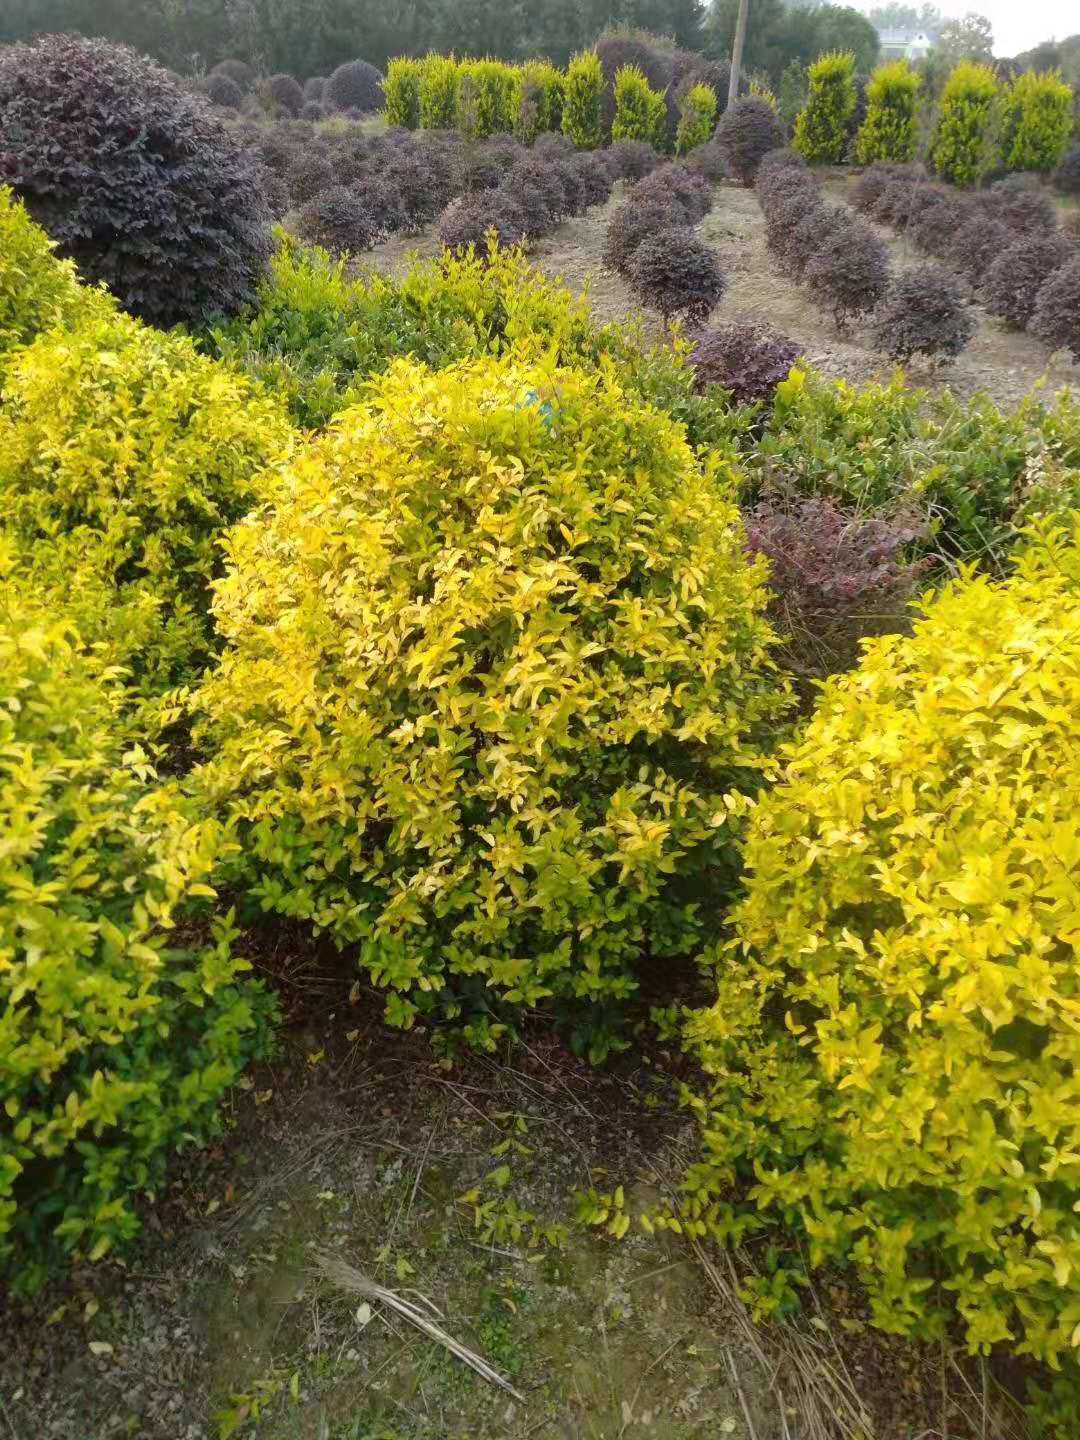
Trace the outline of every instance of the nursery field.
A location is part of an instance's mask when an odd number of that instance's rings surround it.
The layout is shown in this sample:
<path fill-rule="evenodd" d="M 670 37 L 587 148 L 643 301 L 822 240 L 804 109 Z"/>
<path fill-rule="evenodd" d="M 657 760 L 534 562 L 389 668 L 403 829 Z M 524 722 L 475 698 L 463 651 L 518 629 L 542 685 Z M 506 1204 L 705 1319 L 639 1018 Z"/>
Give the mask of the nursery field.
<path fill-rule="evenodd" d="M 1076 1440 L 1080 1373 L 1080 171 L 1072 92 L 1059 75 L 958 62 L 924 102 L 920 73 L 896 61 L 856 84 L 853 52 L 819 55 L 793 121 L 759 76 L 728 102 L 727 63 L 632 32 L 607 32 L 565 66 L 430 54 L 341 63 L 329 76 L 272 74 L 235 57 L 184 76 L 114 42 L 63 33 L 0 51 L 0 1440 Z"/>
<path fill-rule="evenodd" d="M 713 206 L 699 227 L 702 237 L 718 251 L 731 287 L 714 319 L 736 318 L 767 326 L 798 338 L 809 361 L 826 374 L 862 381 L 887 375 L 891 366 L 857 336 L 839 337 L 829 319 L 768 255 L 764 219 L 754 194 L 738 185 L 718 185 Z M 915 363 L 911 370 L 912 383 L 946 387 L 965 398 L 981 390 L 1002 405 L 1014 405 L 1039 384 L 1051 391 L 1080 383 L 1080 364 L 1065 350 L 1050 355 L 1045 344 L 1022 332 L 1009 330 L 981 307 L 975 307 L 976 327 L 971 341 L 953 364 L 945 367 Z M 641 313 L 629 283 L 603 266 L 605 229 L 621 198 L 617 196 L 584 217 L 568 220 L 534 246 L 533 259 L 547 275 L 561 278 L 578 293 L 587 292 L 592 310 L 601 320 L 623 320 Z M 359 272 L 375 269 L 400 276 L 416 253 L 429 257 L 438 253 L 439 241 L 434 231 L 384 240 L 355 265 Z M 922 258 L 906 239 L 880 225 L 879 230 L 898 271 L 914 269 Z M 850 174 L 838 173 L 823 182 L 832 203 L 845 204 L 856 181 Z M 1061 203 L 1061 213 L 1067 217 L 1075 207 Z"/>

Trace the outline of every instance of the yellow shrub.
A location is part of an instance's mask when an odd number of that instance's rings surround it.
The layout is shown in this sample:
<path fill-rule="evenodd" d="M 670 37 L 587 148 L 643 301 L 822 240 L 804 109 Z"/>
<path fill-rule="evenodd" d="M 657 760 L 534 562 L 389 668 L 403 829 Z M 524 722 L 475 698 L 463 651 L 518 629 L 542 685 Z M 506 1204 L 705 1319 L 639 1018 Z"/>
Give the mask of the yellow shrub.
<path fill-rule="evenodd" d="M 57 325 L 70 325 L 94 314 L 103 316 L 115 309 L 115 304 L 105 292 L 80 285 L 73 263 L 56 259 L 53 246 L 43 230 L 32 222 L 23 206 L 15 200 L 9 188 L 0 186 L 0 364 L 11 349 L 31 342 L 39 333 Z"/>
<path fill-rule="evenodd" d="M 602 1051 L 605 1010 L 633 992 L 638 961 L 689 952 L 701 936 L 701 906 L 730 880 L 731 838 L 722 792 L 760 766 L 757 742 L 786 701 L 771 672 L 763 570 L 746 559 L 738 513 L 716 476 L 700 469 L 676 423 L 627 396 L 611 378 L 491 356 L 434 374 L 402 360 L 372 383 L 369 406 L 349 411 L 290 468 L 283 498 L 231 532 L 228 575 L 217 587 L 215 612 L 226 650 L 202 689 L 203 736 L 217 756 L 200 777 L 208 792 L 231 799 L 263 906 L 312 921 L 358 951 L 376 982 L 391 989 L 387 1018 L 407 1026 L 417 1014 L 558 1001 L 589 1001 L 593 1051 Z M 491 1043 L 486 1020 L 471 1032 L 477 1043 Z"/>
<path fill-rule="evenodd" d="M 0 424 L 0 524 L 45 567 L 78 565 L 126 592 L 140 587 L 160 611 L 160 632 L 152 655 L 140 657 L 139 664 L 181 673 L 205 653 L 207 586 L 218 567 L 217 533 L 265 494 L 266 470 L 287 448 L 291 431 L 278 405 L 245 379 L 199 354 L 190 340 L 176 333 L 164 334 L 120 314 L 93 319 L 70 332 L 48 334 L 12 357 L 5 379 Z"/>
<path fill-rule="evenodd" d="M 876 1323 L 896 1332 L 939 1333 L 955 1305 L 973 1351 L 1004 1342 L 1053 1366 L 1076 1353 L 1080 1321 L 1080 728 L 1080 516 L 1069 527 L 1033 532 L 1004 582 L 968 574 L 926 604 L 912 635 L 870 641 L 860 668 L 827 684 L 808 727 L 785 754 L 782 783 L 756 806 L 746 851 L 748 893 L 734 914 L 736 939 L 717 955 L 718 1002 L 692 1028 L 713 1089 L 699 1105 L 706 1153 L 688 1180 L 688 1225 L 727 1236 L 782 1218 L 801 1223 L 812 1263 L 851 1261 L 867 1285 Z M 757 1216 L 733 1208 L 724 1192 L 746 1179 Z"/>
<path fill-rule="evenodd" d="M 35 1289 L 49 1262 L 65 1249 L 95 1260 L 138 1228 L 130 1198 L 157 1185 L 169 1152 L 214 1130 L 219 1099 L 251 1057 L 265 1050 L 272 1006 L 261 990 L 241 978 L 248 964 L 231 955 L 231 926 L 202 920 L 216 866 L 229 844 L 220 824 L 200 819 L 172 788 L 157 783 L 144 753 L 121 722 L 126 699 L 117 677 L 81 639 L 55 603 L 44 604 L 6 576 L 0 579 L 0 1271 L 22 1288 Z M 177 944 L 177 922 L 187 937 Z"/>

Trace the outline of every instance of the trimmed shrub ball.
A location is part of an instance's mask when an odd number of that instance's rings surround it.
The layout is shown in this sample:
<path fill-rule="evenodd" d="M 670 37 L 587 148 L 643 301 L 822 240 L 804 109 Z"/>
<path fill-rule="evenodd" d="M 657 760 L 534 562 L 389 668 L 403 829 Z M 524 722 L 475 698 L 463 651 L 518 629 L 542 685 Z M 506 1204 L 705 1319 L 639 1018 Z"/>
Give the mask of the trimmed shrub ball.
<path fill-rule="evenodd" d="M 634 181 L 642 179 L 661 163 L 662 158 L 652 145 L 644 141 L 624 138 L 614 142 L 607 150 L 600 152 L 614 177 Z"/>
<path fill-rule="evenodd" d="M 250 300 L 271 253 L 270 215 L 262 190 L 262 170 L 253 151 L 245 150 L 205 100 L 187 93 L 164 69 L 125 46 L 73 36 L 46 36 L 33 44 L 0 48 L 0 183 L 7 183 L 87 281 L 104 282 L 128 311 L 162 327 L 184 322 L 199 326 L 223 314 L 234 313 Z"/>
<path fill-rule="evenodd" d="M 884 244 L 869 226 L 859 220 L 849 220 L 847 224 L 837 228 L 811 258 L 805 268 L 805 280 L 813 296 L 823 308 L 831 309 L 838 327 L 844 330 L 851 318 L 872 311 L 883 297 L 888 285 L 888 258 Z"/>
<path fill-rule="evenodd" d="M 759 326 L 742 322 L 707 328 L 697 337 L 691 359 L 696 385 L 700 388 L 715 384 L 727 389 L 738 404 L 770 403 L 779 383 L 785 379 L 801 353 L 801 347 L 791 340 Z"/>
<path fill-rule="evenodd" d="M 459 181 L 463 193 L 472 193 L 499 187 L 514 164 L 528 153 L 517 140 L 509 136 L 492 137 L 467 151 L 462 157 L 459 169 Z M 537 152 L 535 148 L 531 153 L 535 156 Z"/>
<path fill-rule="evenodd" d="M 635 251 L 645 238 L 655 231 L 669 229 L 679 223 L 681 215 L 668 196 L 653 196 L 643 201 L 624 201 L 615 211 L 607 225 L 603 255 L 603 262 L 606 268 L 626 276 Z"/>
<path fill-rule="evenodd" d="M 716 252 L 682 226 L 656 231 L 645 237 L 635 250 L 629 268 L 629 281 L 642 303 L 659 311 L 666 321 L 677 316 L 692 324 L 703 322 L 722 297 L 727 285 Z"/>
<path fill-rule="evenodd" d="M 654 196 L 662 198 L 669 197 L 673 205 L 682 215 L 687 224 L 694 225 L 704 218 L 712 208 L 713 194 L 711 185 L 702 175 L 697 174 L 681 163 L 666 163 L 655 170 L 634 186 L 629 197 L 633 204 Z"/>
<path fill-rule="evenodd" d="M 329 112 L 324 105 L 316 101 L 306 101 L 300 112 L 300 118 L 313 123 L 317 123 L 326 119 Z"/>
<path fill-rule="evenodd" d="M 286 177 L 290 198 L 295 206 L 304 205 L 322 192 L 341 183 L 342 177 L 338 168 L 325 155 L 314 153 L 302 156 L 289 170 Z"/>
<path fill-rule="evenodd" d="M 355 60 L 338 66 L 326 81 L 321 101 L 330 108 L 341 111 L 355 111 L 361 114 L 369 114 L 381 110 L 383 105 L 383 76 L 374 66 L 363 60 Z"/>
<path fill-rule="evenodd" d="M 489 232 L 494 230 L 500 249 L 521 244 L 526 236 L 525 220 L 520 207 L 512 197 L 503 191 L 494 189 L 479 196 L 467 196 L 451 204 L 444 212 L 439 223 L 438 234 L 441 245 L 458 255 L 473 247 L 478 255 L 485 256 L 489 253 Z"/>
<path fill-rule="evenodd" d="M 711 139 L 703 145 L 696 147 L 687 158 L 686 163 L 688 168 L 701 175 L 712 184 L 728 178 L 728 169 L 722 152 L 715 139 Z"/>
<path fill-rule="evenodd" d="M 1016 231 L 1040 235 L 1057 228 L 1057 214 L 1052 198 L 1045 192 L 1037 176 L 1016 174 L 1007 176 L 996 182 L 979 198 L 979 202 L 989 215 L 1006 223 Z"/>
<path fill-rule="evenodd" d="M 379 238 L 410 228 L 410 218 L 403 196 L 394 179 L 388 174 L 375 174 L 364 178 L 357 190 L 370 214 Z"/>
<path fill-rule="evenodd" d="M 993 219 L 980 210 L 975 210 L 957 231 L 948 258 L 970 282 L 977 286 L 982 283 L 991 264 L 1017 240 L 1014 233 L 1004 222 Z"/>
<path fill-rule="evenodd" d="M 569 213 L 567 189 L 559 165 L 527 153 L 514 164 L 500 187 L 517 205 L 524 219 L 526 235 L 534 237 L 546 234 Z"/>
<path fill-rule="evenodd" d="M 1080 362 L 1080 254 L 1076 256 L 1053 272 L 1040 289 L 1029 325 L 1030 331 L 1053 349 L 1067 348 L 1076 360 Z"/>
<path fill-rule="evenodd" d="M 243 102 L 244 94 L 240 87 L 226 75 L 221 73 L 211 73 L 207 79 L 206 94 L 211 103 L 221 108 L 239 110 Z"/>
<path fill-rule="evenodd" d="M 718 123 L 715 138 L 730 173 L 745 185 L 752 185 L 763 158 L 772 150 L 784 147 L 785 137 L 782 125 L 772 107 L 765 101 L 752 95 L 740 98 L 724 112 Z"/>
<path fill-rule="evenodd" d="M 766 213 L 766 241 L 769 251 L 782 262 L 786 262 L 788 250 L 796 227 L 804 219 L 820 215 L 824 208 L 817 193 L 811 195 L 797 194 L 778 198 L 770 204 Z"/>
<path fill-rule="evenodd" d="M 999 317 L 1011 328 L 1024 329 L 1032 316 L 1040 289 L 1053 272 L 1072 258 L 1074 251 L 1069 241 L 1058 232 L 1044 237 L 1026 236 L 1015 243 L 991 264 L 986 274 L 983 290 L 986 307 L 990 313 Z"/>
<path fill-rule="evenodd" d="M 564 162 L 566 168 L 574 174 L 580 188 L 581 202 L 585 209 L 606 202 L 610 196 L 612 185 L 612 176 L 597 152 L 576 152 Z"/>
<path fill-rule="evenodd" d="M 890 182 L 897 178 L 897 166 L 890 163 L 877 162 L 868 166 L 859 177 L 851 189 L 850 202 L 853 208 L 864 214 L 869 214 Z"/>
<path fill-rule="evenodd" d="M 755 180 L 759 184 L 768 177 L 784 171 L 800 171 L 809 175 L 809 167 L 804 157 L 789 146 L 784 145 L 769 151 L 762 157 Z"/>
<path fill-rule="evenodd" d="M 293 76 L 283 73 L 278 73 L 267 78 L 260 87 L 262 98 L 270 109 L 296 117 L 304 104 L 304 96 L 300 84 Z"/>
<path fill-rule="evenodd" d="M 951 359 L 958 355 L 970 340 L 975 328 L 973 319 L 964 304 L 953 275 L 941 267 L 929 265 L 901 274 L 891 286 L 875 330 L 876 346 L 895 361 L 908 362 L 916 353 L 932 359 Z"/>
<path fill-rule="evenodd" d="M 1075 196 L 1080 195 L 1080 145 L 1074 145 L 1066 152 L 1052 176 L 1052 182 L 1057 190 L 1062 194 Z"/>
<path fill-rule="evenodd" d="M 243 94 L 248 94 L 254 89 L 257 77 L 253 68 L 245 62 L 234 59 L 226 59 L 214 66 L 210 73 L 210 78 L 217 76 L 224 76 L 237 86 Z"/>
<path fill-rule="evenodd" d="M 304 81 L 302 87 L 305 100 L 309 102 L 319 102 L 323 101 L 327 81 L 325 77 L 315 76 Z"/>
<path fill-rule="evenodd" d="M 380 177 L 398 196 L 402 213 L 402 228 L 415 231 L 429 224 L 440 214 L 451 198 L 452 188 L 448 164 L 433 152 L 418 150 L 414 152 L 404 152 L 397 155 Z"/>
<path fill-rule="evenodd" d="M 792 228 L 783 253 L 792 277 L 800 282 L 804 279 L 808 263 L 836 232 L 850 223 L 850 213 L 843 207 L 819 205 L 798 219 Z"/>
<path fill-rule="evenodd" d="M 256 142 L 254 148 L 259 159 L 264 166 L 280 176 L 285 176 L 289 170 L 303 158 L 305 153 L 301 147 L 281 124 L 266 129 Z"/>
<path fill-rule="evenodd" d="M 579 153 L 570 137 L 560 131 L 546 131 L 538 135 L 532 147 L 533 153 L 539 155 L 566 158 Z M 509 140 L 510 136 L 493 136 L 493 140 L 501 142 Z"/>
<path fill-rule="evenodd" d="M 951 257 L 957 235 L 972 212 L 963 198 L 957 196 L 943 198 L 923 209 L 913 220 L 910 228 L 912 241 L 917 249 L 923 253 L 940 258 Z"/>
<path fill-rule="evenodd" d="M 308 243 L 318 245 L 336 255 L 370 250 L 384 232 L 366 197 L 342 186 L 338 186 L 322 191 L 300 211 L 298 227 L 301 238 Z"/>
<path fill-rule="evenodd" d="M 820 203 L 820 188 L 814 176 L 807 169 L 793 168 L 779 168 L 767 173 L 761 172 L 755 184 L 758 201 L 767 217 L 773 208 L 799 196 L 806 206 Z"/>

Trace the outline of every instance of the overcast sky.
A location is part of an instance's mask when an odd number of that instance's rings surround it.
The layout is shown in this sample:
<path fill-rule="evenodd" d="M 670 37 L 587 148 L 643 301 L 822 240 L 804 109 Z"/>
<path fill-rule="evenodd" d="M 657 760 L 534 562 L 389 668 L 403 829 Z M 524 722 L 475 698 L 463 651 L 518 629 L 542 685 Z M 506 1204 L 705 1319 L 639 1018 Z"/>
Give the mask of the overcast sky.
<path fill-rule="evenodd" d="M 1045 39 L 1060 39 L 1080 31 L 1080 0 L 936 0 L 937 8 L 949 18 L 958 18 L 971 11 L 985 14 L 993 26 L 995 55 L 1010 56 L 1031 48 Z M 865 10 L 873 8 L 874 0 L 859 0 L 859 7 Z M 917 7 L 921 0 L 911 0 Z"/>

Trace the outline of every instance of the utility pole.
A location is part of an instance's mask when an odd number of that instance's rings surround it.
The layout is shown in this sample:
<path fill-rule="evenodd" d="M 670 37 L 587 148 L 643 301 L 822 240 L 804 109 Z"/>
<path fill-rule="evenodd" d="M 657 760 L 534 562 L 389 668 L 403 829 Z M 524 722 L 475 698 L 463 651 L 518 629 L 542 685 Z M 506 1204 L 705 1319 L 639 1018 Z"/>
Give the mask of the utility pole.
<path fill-rule="evenodd" d="M 748 18 L 749 0 L 739 0 L 739 5 L 734 38 L 728 96 L 728 107 L 732 106 L 738 97 L 744 44 Z"/>

